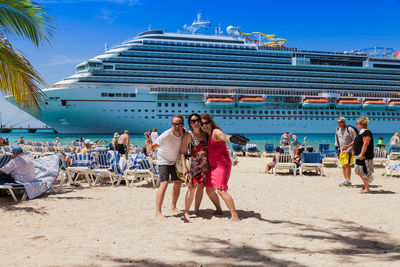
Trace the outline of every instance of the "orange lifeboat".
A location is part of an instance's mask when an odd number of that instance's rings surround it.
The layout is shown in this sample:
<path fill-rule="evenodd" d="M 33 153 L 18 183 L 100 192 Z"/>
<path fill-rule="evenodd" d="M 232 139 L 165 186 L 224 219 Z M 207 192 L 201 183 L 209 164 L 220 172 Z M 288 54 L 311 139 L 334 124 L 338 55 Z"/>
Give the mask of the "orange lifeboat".
<path fill-rule="evenodd" d="M 370 109 L 385 109 L 387 107 L 387 103 L 383 100 L 365 100 L 363 104 L 363 108 Z"/>
<path fill-rule="evenodd" d="M 339 99 L 339 101 L 337 103 L 337 108 L 360 108 L 362 105 L 360 100 L 356 99 Z"/>
<path fill-rule="evenodd" d="M 231 98 L 227 97 L 223 97 L 219 98 L 218 97 L 214 97 L 212 98 L 208 98 L 205 103 L 206 103 L 207 106 L 234 106 L 235 102 L 235 100 Z"/>
<path fill-rule="evenodd" d="M 265 101 L 264 98 L 260 97 L 250 98 L 252 97 L 243 97 L 245 98 L 240 98 L 239 101 L 250 102 L 263 102 Z"/>
<path fill-rule="evenodd" d="M 265 103 L 265 99 L 262 97 L 242 97 L 241 99 L 240 97 L 238 104 L 241 106 L 250 106 L 263 105 Z"/>
<path fill-rule="evenodd" d="M 305 99 L 303 102 L 303 107 L 328 107 L 330 104 L 328 100 L 324 98 L 308 98 L 310 99 Z"/>
<path fill-rule="evenodd" d="M 388 105 L 389 109 L 394 110 L 400 110 L 400 100 L 392 100 L 390 101 L 389 101 Z"/>

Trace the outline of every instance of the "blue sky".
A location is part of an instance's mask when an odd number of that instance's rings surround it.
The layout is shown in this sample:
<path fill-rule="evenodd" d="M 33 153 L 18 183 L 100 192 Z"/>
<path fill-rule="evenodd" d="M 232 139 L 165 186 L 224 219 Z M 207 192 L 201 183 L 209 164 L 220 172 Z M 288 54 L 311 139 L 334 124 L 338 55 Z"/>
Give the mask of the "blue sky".
<path fill-rule="evenodd" d="M 200 1 L 180 0 L 37 0 L 40 4 L 44 5 L 55 21 L 55 37 L 51 45 L 38 48 L 25 41 L 15 39 L 11 36 L 10 40 L 30 61 L 41 74 L 49 85 L 73 74 L 75 65 L 104 51 L 105 42 L 110 47 L 136 35 L 149 27 L 174 32 L 193 21 L 200 10 L 204 19 L 210 20 L 212 25 L 211 34 L 220 22 L 223 30 L 229 25 L 238 26 L 245 32 L 259 31 L 287 39 L 287 46 L 310 50 L 345 51 L 376 46 L 400 48 L 400 0 L 362 1 L 357 0 L 317 1 L 262 1 L 258 0 L 246 1 L 204 0 Z M 3 123 L 17 117 L 16 123 L 27 119 L 3 101 L 0 104 L 0 109 L 3 113 Z"/>

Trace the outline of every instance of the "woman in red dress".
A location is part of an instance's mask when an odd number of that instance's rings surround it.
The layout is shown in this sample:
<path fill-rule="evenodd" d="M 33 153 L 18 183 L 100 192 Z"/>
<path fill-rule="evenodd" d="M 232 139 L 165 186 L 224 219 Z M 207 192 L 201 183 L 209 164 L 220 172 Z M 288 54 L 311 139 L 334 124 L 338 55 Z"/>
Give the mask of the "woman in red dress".
<path fill-rule="evenodd" d="M 229 179 L 232 165 L 228 150 L 226 144 L 226 142 L 230 140 L 230 135 L 224 134 L 219 126 L 217 125 L 209 114 L 203 114 L 201 117 L 201 122 L 202 128 L 208 135 L 208 158 L 209 166 L 205 184 L 206 188 L 206 192 L 210 199 L 216 207 L 214 214 L 221 215 L 222 211 L 218 195 L 224 200 L 231 213 L 230 221 L 238 221 L 239 219 L 233 200 L 229 193 L 227 192 L 228 188 L 227 184 Z"/>

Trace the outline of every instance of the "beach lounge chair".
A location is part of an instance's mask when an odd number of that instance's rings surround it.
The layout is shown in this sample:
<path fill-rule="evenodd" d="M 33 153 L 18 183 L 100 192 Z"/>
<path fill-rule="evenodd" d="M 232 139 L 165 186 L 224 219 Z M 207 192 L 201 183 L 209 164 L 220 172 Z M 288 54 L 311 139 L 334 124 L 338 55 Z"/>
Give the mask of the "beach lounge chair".
<path fill-rule="evenodd" d="M 317 152 L 303 152 L 302 155 L 302 163 L 300 167 L 300 175 L 305 171 L 315 171 L 321 175 L 322 176 L 323 175 L 323 171 L 322 158 L 321 154 Z"/>
<path fill-rule="evenodd" d="M 257 146 L 256 144 L 246 144 L 246 156 L 256 157 L 260 157 L 261 156 L 260 151 Z"/>
<path fill-rule="evenodd" d="M 244 156 L 245 154 L 245 153 L 242 146 L 241 146 L 237 144 L 233 144 L 232 142 L 232 146 L 233 154 L 236 156 Z"/>
<path fill-rule="evenodd" d="M 69 158 L 71 162 L 70 167 L 66 167 L 66 172 L 68 179 L 69 186 L 70 185 L 78 180 L 77 179 L 81 176 L 84 176 L 90 187 L 94 181 L 93 182 L 93 177 L 91 171 L 96 165 L 97 167 L 97 163 L 94 156 L 90 154 L 86 154 L 76 153 L 78 154 L 73 154 L 69 156 Z"/>
<path fill-rule="evenodd" d="M 265 147 L 264 145 L 265 151 L 264 149 L 263 155 L 264 157 L 268 157 L 270 156 L 272 157 L 274 153 L 274 145 L 271 143 L 265 143 Z"/>
<path fill-rule="evenodd" d="M 91 175 L 95 177 L 95 181 L 94 181 L 93 185 L 95 185 L 100 181 L 108 178 L 112 185 L 113 186 L 117 185 L 118 181 L 122 178 L 122 173 L 119 167 L 120 155 L 117 151 L 103 151 L 101 152 L 95 153 L 95 158 L 98 165 L 95 169 L 90 170 Z"/>
<path fill-rule="evenodd" d="M 339 164 L 338 154 L 339 156 L 338 151 L 334 150 L 324 150 L 322 154 L 323 156 L 322 163 L 324 166 L 327 165 L 336 165 L 337 167 L 341 164 Z"/>
<path fill-rule="evenodd" d="M 33 141 L 29 141 L 31 140 L 25 142 L 26 147 L 27 146 L 34 146 L 34 145 Z"/>
<path fill-rule="evenodd" d="M 390 159 L 395 160 L 399 158 L 400 158 L 400 147 L 394 147 L 390 149 L 392 150 L 391 151 L 389 157 Z"/>
<path fill-rule="evenodd" d="M 59 164 L 59 154 L 51 155 L 32 160 L 34 164 L 36 180 L 26 183 L 7 183 L 0 185 L 0 189 L 7 190 L 16 202 L 25 200 L 26 198 L 33 199 L 38 197 L 51 188 L 52 188 L 53 184 L 58 177 L 60 165 Z M 19 201 L 15 194 L 16 189 L 17 190 L 25 191 Z"/>
<path fill-rule="evenodd" d="M 72 148 L 68 146 L 64 146 L 66 147 L 62 147 L 62 151 L 66 154 L 72 154 L 73 152 Z"/>
<path fill-rule="evenodd" d="M 134 169 L 129 169 L 124 171 L 124 179 L 127 186 L 132 187 L 135 181 L 138 181 L 138 178 L 146 178 L 149 182 L 149 180 L 152 182 L 154 189 L 158 183 L 159 176 L 158 173 L 158 169 L 155 162 L 153 162 L 152 158 L 148 157 L 145 158 L 140 160 L 136 163 L 138 168 Z M 131 182 L 128 181 L 131 176 L 132 178 Z"/>
<path fill-rule="evenodd" d="M 379 148 L 375 148 L 374 151 L 374 153 L 373 164 L 378 165 L 382 165 L 386 167 L 389 163 L 389 159 L 387 155 L 387 151 L 385 150 L 379 150 Z"/>
<path fill-rule="evenodd" d="M 274 175 L 277 175 L 277 171 L 285 170 L 292 171 L 296 177 L 296 165 L 297 164 L 293 163 L 293 158 L 291 154 L 287 153 L 280 153 L 279 156 L 276 157 L 276 163 L 274 168 L 273 169 Z"/>
<path fill-rule="evenodd" d="M 397 164 L 391 165 L 386 166 L 386 174 L 390 176 L 393 176 L 391 175 L 396 174 L 400 175 L 400 163 L 395 163 Z"/>
<path fill-rule="evenodd" d="M 292 154 L 291 147 L 289 146 L 281 146 L 281 149 L 285 152 L 283 153 Z"/>
<path fill-rule="evenodd" d="M 8 145 L 4 146 L 3 145 L 3 149 L 5 153 L 10 154 L 11 154 L 11 146 L 6 146 Z"/>
<path fill-rule="evenodd" d="M 48 141 L 47 144 L 48 147 L 56 147 L 56 143 L 51 141 Z"/>

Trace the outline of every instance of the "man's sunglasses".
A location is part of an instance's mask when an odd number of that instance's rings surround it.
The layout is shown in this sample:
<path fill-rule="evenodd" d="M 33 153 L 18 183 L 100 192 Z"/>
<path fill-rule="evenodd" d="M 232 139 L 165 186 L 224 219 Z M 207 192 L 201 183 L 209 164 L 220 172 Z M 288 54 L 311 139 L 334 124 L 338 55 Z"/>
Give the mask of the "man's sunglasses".
<path fill-rule="evenodd" d="M 172 123 L 172 126 L 177 127 L 181 127 L 185 124 L 181 123 Z"/>
<path fill-rule="evenodd" d="M 201 119 L 191 119 L 190 122 L 194 124 L 195 123 L 196 123 L 200 122 L 201 124 Z"/>
<path fill-rule="evenodd" d="M 210 121 L 205 121 L 207 122 L 201 122 L 202 127 L 203 126 L 210 123 Z"/>

